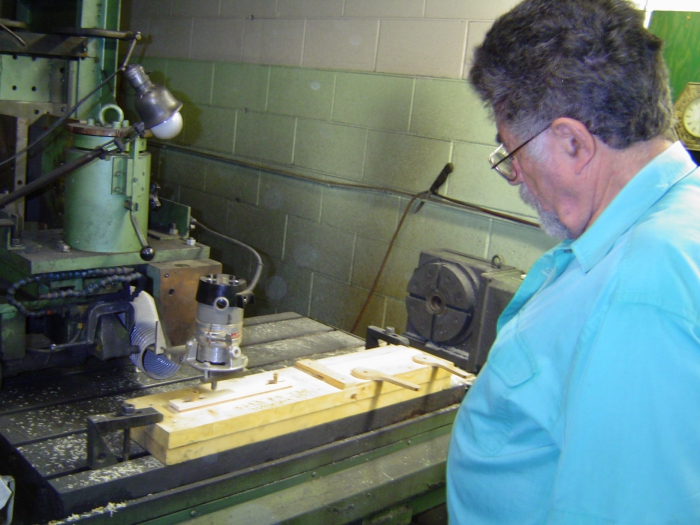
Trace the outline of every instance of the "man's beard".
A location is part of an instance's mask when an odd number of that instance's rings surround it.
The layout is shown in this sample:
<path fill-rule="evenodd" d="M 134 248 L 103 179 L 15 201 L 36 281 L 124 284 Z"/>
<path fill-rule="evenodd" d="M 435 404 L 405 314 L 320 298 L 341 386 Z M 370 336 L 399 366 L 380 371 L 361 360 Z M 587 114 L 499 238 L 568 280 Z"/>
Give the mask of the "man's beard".
<path fill-rule="evenodd" d="M 572 238 L 571 233 L 566 226 L 561 223 L 555 213 L 545 211 L 540 203 L 524 183 L 520 185 L 519 191 L 521 199 L 527 204 L 536 210 L 540 219 L 541 227 L 547 235 L 562 240 Z"/>

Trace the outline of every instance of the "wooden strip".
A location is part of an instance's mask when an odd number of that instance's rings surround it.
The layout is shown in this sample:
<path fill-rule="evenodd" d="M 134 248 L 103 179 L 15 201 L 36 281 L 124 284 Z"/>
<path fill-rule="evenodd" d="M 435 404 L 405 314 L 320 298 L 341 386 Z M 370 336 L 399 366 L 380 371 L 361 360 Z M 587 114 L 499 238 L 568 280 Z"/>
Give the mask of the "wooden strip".
<path fill-rule="evenodd" d="M 225 389 L 227 390 L 215 390 L 193 389 L 191 397 L 186 397 L 183 399 L 174 399 L 169 401 L 169 406 L 180 413 L 230 402 L 235 401 L 292 388 L 291 384 L 284 385 L 278 384 L 263 384 L 258 388 L 251 391 L 247 391 L 241 392 L 237 390 Z"/>
<path fill-rule="evenodd" d="M 364 367 L 359 367 L 352 369 L 351 374 L 355 377 L 362 379 L 366 379 L 391 383 L 401 387 L 416 391 L 420 390 L 420 386 L 414 383 L 381 372 L 376 370 Z"/>
<path fill-rule="evenodd" d="M 475 375 L 467 372 L 456 367 L 451 362 L 426 354 L 418 354 L 413 356 L 412 360 L 417 363 L 440 368 L 460 377 L 466 379 L 475 379 Z"/>
<path fill-rule="evenodd" d="M 351 387 L 356 386 L 358 382 L 347 376 L 347 375 L 338 373 L 325 366 L 317 361 L 308 359 L 304 359 L 296 362 L 295 366 L 300 369 L 310 374 L 314 377 L 323 381 L 342 390 Z"/>

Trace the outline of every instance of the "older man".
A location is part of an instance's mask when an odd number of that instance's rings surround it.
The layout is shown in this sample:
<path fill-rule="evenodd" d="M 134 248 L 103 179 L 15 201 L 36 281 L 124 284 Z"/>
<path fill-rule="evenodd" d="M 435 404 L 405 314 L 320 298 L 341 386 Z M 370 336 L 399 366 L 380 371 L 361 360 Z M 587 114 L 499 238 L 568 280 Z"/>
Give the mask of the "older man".
<path fill-rule="evenodd" d="M 512 184 L 520 185 L 522 196 L 539 210 L 545 230 L 566 239 L 536 262 L 498 323 L 498 335 L 486 364 L 463 403 L 455 423 L 448 461 L 448 506 L 452 523 L 528 524 L 532 523 L 619 524 L 700 523 L 700 172 L 680 143 L 671 142 L 672 109 L 660 41 L 643 28 L 643 15 L 623 0 L 526 0 L 497 21 L 476 53 L 469 80 L 494 114 L 501 145 L 490 157 L 493 168 Z"/>

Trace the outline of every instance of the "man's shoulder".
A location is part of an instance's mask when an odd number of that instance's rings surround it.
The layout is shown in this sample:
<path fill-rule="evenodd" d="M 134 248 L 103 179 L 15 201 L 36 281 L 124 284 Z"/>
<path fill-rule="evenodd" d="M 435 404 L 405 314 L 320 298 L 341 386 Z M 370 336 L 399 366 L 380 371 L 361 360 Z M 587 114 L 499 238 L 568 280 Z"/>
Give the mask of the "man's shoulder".
<path fill-rule="evenodd" d="M 618 248 L 623 250 L 618 269 L 618 290 L 616 294 L 618 299 L 648 302 L 667 309 L 700 312 L 700 185 L 689 185 L 679 191 L 673 190 L 649 210 L 622 238 Z"/>
<path fill-rule="evenodd" d="M 679 255 L 687 255 L 700 256 L 700 176 L 689 178 L 678 183 L 653 205 L 649 209 L 630 229 L 628 240 L 629 244 L 629 251 L 643 258 L 659 256 L 664 257 Z"/>

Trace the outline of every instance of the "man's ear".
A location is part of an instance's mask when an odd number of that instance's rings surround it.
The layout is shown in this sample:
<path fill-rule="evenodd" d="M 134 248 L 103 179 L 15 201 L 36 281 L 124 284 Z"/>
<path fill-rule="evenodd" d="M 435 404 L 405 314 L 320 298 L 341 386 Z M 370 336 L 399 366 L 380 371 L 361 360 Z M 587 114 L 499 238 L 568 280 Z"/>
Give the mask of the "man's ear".
<path fill-rule="evenodd" d="M 570 157 L 574 165 L 574 170 L 576 174 L 580 174 L 581 172 L 594 156 L 596 151 L 596 141 L 585 125 L 578 120 L 566 117 L 561 117 L 554 120 L 551 125 L 554 136 L 561 145 L 563 149 Z"/>

